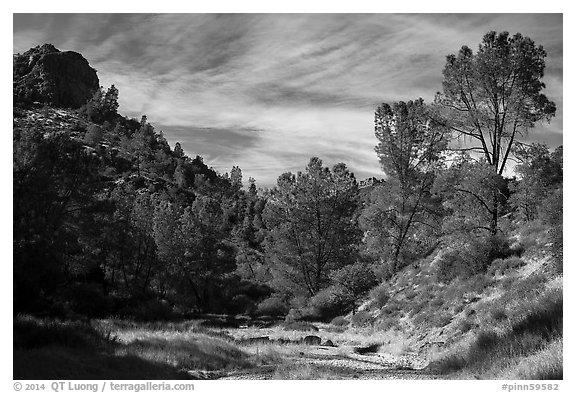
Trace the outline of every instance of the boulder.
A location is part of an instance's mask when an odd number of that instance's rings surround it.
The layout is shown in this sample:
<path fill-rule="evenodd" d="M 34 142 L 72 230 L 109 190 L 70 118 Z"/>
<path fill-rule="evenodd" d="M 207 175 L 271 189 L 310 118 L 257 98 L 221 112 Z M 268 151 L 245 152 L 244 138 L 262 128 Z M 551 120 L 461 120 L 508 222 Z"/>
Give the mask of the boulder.
<path fill-rule="evenodd" d="M 311 335 L 304 337 L 303 342 L 304 344 L 311 345 L 320 345 L 322 340 L 321 339 L 320 337 L 312 335 Z"/>
<path fill-rule="evenodd" d="M 321 344 L 322 346 L 331 347 L 335 347 L 335 344 L 330 340 L 326 340 L 325 342 Z"/>
<path fill-rule="evenodd" d="M 370 353 L 375 353 L 379 350 L 380 346 L 381 345 L 375 344 L 373 344 L 368 346 L 362 347 L 358 347 L 354 348 L 354 352 L 359 354 L 364 355 Z"/>

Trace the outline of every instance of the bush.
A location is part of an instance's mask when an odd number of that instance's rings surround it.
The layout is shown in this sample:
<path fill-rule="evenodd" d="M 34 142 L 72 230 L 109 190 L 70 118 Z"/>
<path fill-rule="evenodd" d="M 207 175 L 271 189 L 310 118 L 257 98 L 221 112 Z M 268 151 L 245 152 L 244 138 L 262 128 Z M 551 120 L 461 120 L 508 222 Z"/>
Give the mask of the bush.
<path fill-rule="evenodd" d="M 503 275 L 508 272 L 513 270 L 517 270 L 521 267 L 526 265 L 526 262 L 517 256 L 513 256 L 506 259 L 501 259 L 499 258 L 493 261 L 488 271 L 489 274 L 493 275 Z"/>
<path fill-rule="evenodd" d="M 442 255 L 437 264 L 436 277 L 440 282 L 448 284 L 449 283 L 458 277 L 465 277 L 469 276 L 472 269 L 467 260 L 467 255 L 455 250 L 451 250 Z"/>
<path fill-rule="evenodd" d="M 83 139 L 85 143 L 91 146 L 95 146 L 99 144 L 102 140 L 104 134 L 102 129 L 103 128 L 99 126 L 94 124 L 91 124 L 88 128 L 85 134 Z"/>
<path fill-rule="evenodd" d="M 350 323 L 342 316 L 338 316 L 333 319 L 332 320 L 330 323 L 335 326 L 346 326 Z"/>
<path fill-rule="evenodd" d="M 553 265 L 556 273 L 561 274 L 563 273 L 563 229 L 562 225 L 555 225 L 550 231 L 550 235 L 552 242 L 552 247 Z"/>
<path fill-rule="evenodd" d="M 318 327 L 317 329 L 312 323 L 305 321 L 294 321 L 290 322 L 283 322 L 282 327 L 286 330 L 292 330 L 306 332 L 314 332 L 318 331 Z"/>
<path fill-rule="evenodd" d="M 459 324 L 458 328 L 462 333 L 466 333 L 476 326 L 474 323 L 468 320 L 464 320 Z"/>
<path fill-rule="evenodd" d="M 372 289 L 369 296 L 373 300 L 373 304 L 376 308 L 380 309 L 385 306 L 388 302 L 390 298 L 389 288 L 387 284 L 380 284 L 380 285 Z"/>
<path fill-rule="evenodd" d="M 292 322 L 300 320 L 302 317 L 302 312 L 298 309 L 293 308 L 291 309 L 290 309 L 285 318 L 285 321 L 288 322 Z"/>
<path fill-rule="evenodd" d="M 80 283 L 73 286 L 71 289 L 72 309 L 75 313 L 92 317 L 104 317 L 109 315 L 113 312 L 114 304 L 113 299 L 105 294 L 101 286 L 95 283 Z"/>
<path fill-rule="evenodd" d="M 431 321 L 430 322 L 431 325 L 435 327 L 443 327 L 447 325 L 451 322 L 452 318 L 453 317 L 449 314 L 445 313 L 438 313 L 433 316 Z"/>
<path fill-rule="evenodd" d="M 156 321 L 173 319 L 174 315 L 172 308 L 165 302 L 160 300 L 154 299 L 140 300 L 142 299 L 134 299 L 131 303 L 120 310 L 120 315 L 134 318 L 134 319 L 142 321 Z"/>
<path fill-rule="evenodd" d="M 377 280 L 375 275 L 371 268 L 365 263 L 358 262 L 353 264 L 345 266 L 331 275 L 333 281 L 344 288 L 355 298 L 360 297 L 377 284 Z"/>
<path fill-rule="evenodd" d="M 353 308 L 354 300 L 347 292 L 338 287 L 330 287 L 323 290 L 310 299 L 310 305 L 319 319 L 328 321 L 337 316 L 342 315 L 348 312 Z"/>
<path fill-rule="evenodd" d="M 288 312 L 288 307 L 283 300 L 276 297 L 271 297 L 266 299 L 259 303 L 255 314 L 261 315 L 280 316 L 285 316 Z"/>
<path fill-rule="evenodd" d="M 492 319 L 497 322 L 500 322 L 507 319 L 508 317 L 505 310 L 500 308 L 496 308 L 491 310 L 490 313 Z"/>
<path fill-rule="evenodd" d="M 467 278 L 479 274 L 485 273 L 492 262 L 496 259 L 500 258 L 502 259 L 507 258 L 521 251 L 511 249 L 509 242 L 504 236 L 500 235 L 479 239 L 473 239 L 460 249 L 457 250 L 453 249 L 443 254 L 438 263 L 436 276 L 439 281 L 445 283 L 449 283 L 458 277 Z"/>
<path fill-rule="evenodd" d="M 373 316 L 369 313 L 365 311 L 360 311 L 353 315 L 352 314 L 351 321 L 352 325 L 358 327 L 365 327 L 373 324 L 374 320 Z"/>

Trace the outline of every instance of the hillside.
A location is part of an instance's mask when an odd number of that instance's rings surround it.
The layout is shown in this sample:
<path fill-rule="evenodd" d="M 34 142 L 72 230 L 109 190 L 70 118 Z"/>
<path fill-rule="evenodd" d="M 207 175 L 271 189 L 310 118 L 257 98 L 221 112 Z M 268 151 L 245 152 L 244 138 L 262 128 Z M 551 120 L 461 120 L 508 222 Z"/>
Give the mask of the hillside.
<path fill-rule="evenodd" d="M 413 355 L 430 370 L 447 374 L 453 378 L 464 379 L 553 379 L 562 377 L 562 276 L 558 276 L 554 260 L 551 255 L 548 229 L 540 224 L 535 224 L 515 232 L 514 237 L 522 251 L 521 255 L 494 261 L 488 272 L 465 279 L 459 278 L 447 283 L 441 282 L 439 264 L 446 250 L 440 249 L 429 257 L 402 271 L 391 280 L 373 290 L 356 315 L 349 315 L 347 319 L 374 326 L 378 330 L 396 332 L 398 339 L 379 349 L 384 352 L 394 349 Z"/>

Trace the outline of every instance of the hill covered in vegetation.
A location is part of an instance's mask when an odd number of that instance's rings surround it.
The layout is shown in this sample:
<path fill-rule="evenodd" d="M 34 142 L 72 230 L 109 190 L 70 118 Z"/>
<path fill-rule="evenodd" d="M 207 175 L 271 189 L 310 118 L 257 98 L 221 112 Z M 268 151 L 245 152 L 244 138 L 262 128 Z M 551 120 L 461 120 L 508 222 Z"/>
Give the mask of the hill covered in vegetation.
<path fill-rule="evenodd" d="M 375 145 L 387 181 L 358 181 L 343 162 L 330 168 L 315 156 L 301 172 L 281 174 L 274 189 L 258 189 L 252 177 L 246 183 L 238 166 L 223 174 L 208 167 L 200 156 L 189 158 L 178 143 L 171 144 L 143 116 L 138 120 L 118 114 L 118 89 L 100 87 L 96 73 L 81 55 L 45 45 L 14 56 L 13 192 L 14 196 L 14 315 L 33 315 L 15 320 L 15 348 L 26 349 L 41 330 L 60 329 L 38 318 L 77 320 L 116 318 L 142 322 L 186 320 L 221 313 L 220 328 L 237 328 L 250 322 L 296 326 L 320 322 L 325 329 L 382 337 L 374 332 L 389 332 L 395 339 L 373 343 L 376 352 L 391 351 L 419 357 L 419 363 L 447 376 L 485 378 L 562 378 L 562 206 L 563 172 L 562 146 L 552 151 L 545 145 L 523 143 L 518 137 L 555 114 L 555 105 L 542 94 L 545 51 L 526 36 L 487 33 L 477 53 L 466 47 L 446 59 L 444 90 L 431 105 L 421 99 L 380 105 L 375 112 Z M 220 342 L 241 366 L 245 355 Z M 517 161 L 513 177 L 504 176 L 511 156 Z M 463 137 L 472 141 L 464 146 L 455 143 Z"/>

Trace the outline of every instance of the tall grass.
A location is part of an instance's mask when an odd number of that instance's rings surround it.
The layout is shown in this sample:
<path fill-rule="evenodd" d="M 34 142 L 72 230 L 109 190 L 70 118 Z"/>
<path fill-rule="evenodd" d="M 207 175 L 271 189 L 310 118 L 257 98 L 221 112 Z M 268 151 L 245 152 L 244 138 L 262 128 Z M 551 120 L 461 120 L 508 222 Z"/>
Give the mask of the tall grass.
<path fill-rule="evenodd" d="M 75 322 L 40 319 L 29 317 L 17 317 L 14 322 L 14 378 L 19 379 L 183 379 L 190 378 L 190 371 L 200 370 L 213 371 L 225 371 L 245 368 L 253 366 L 254 362 L 250 355 L 222 337 L 206 334 L 206 330 L 193 325 L 179 324 L 139 324 L 128 321 Z"/>
<path fill-rule="evenodd" d="M 545 378 L 562 376 L 561 345 L 563 313 L 562 309 L 563 303 L 561 290 L 552 290 L 540 297 L 530 304 L 525 304 L 527 308 L 522 315 L 516 315 L 513 320 L 507 322 L 507 327 L 504 331 L 484 330 L 477 334 L 475 339 L 467 349 L 459 349 L 430 364 L 430 368 L 443 374 L 453 373 L 455 377 L 465 377 L 471 375 L 477 378 L 496 378 L 500 376 L 502 371 L 511 368 L 519 363 L 521 359 L 525 359 L 524 376 Z M 538 364 L 538 369 L 533 372 L 527 372 L 529 364 Z M 550 365 L 544 364 L 545 360 L 551 360 Z M 561 349 L 558 357 L 558 348 Z"/>

